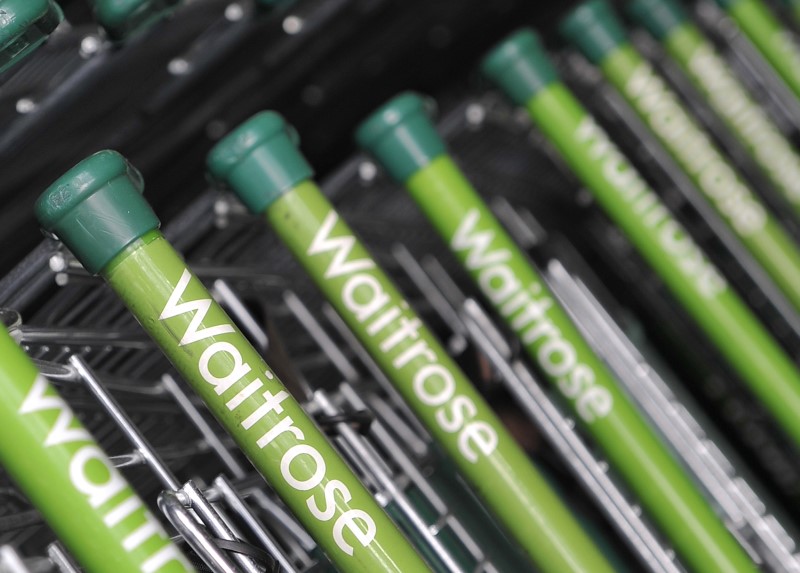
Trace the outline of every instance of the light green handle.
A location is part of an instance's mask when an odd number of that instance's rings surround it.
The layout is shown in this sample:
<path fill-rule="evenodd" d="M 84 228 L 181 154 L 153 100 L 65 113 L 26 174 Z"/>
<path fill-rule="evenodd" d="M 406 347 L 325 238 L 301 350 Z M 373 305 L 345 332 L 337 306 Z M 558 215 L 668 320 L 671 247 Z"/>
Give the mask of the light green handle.
<path fill-rule="evenodd" d="M 698 29 L 692 25 L 685 25 L 675 30 L 665 41 L 665 47 L 668 53 L 679 65 L 699 91 L 705 96 L 708 103 L 747 150 L 749 154 L 800 216 L 800 157 L 792 145 L 772 122 L 761 107 L 751 98 L 746 89 L 707 39 L 703 37 Z"/>
<path fill-rule="evenodd" d="M 797 45 L 794 35 L 780 23 L 761 0 L 716 0 L 735 22 L 739 28 L 788 86 L 798 99 L 800 97 L 800 50 Z"/>
<path fill-rule="evenodd" d="M 780 225 L 746 184 L 738 172 L 695 121 L 663 79 L 631 44 L 611 5 L 605 0 L 590 0 L 576 7 L 562 22 L 561 30 L 584 54 L 599 66 L 608 81 L 614 86 L 684 171 L 731 231 L 752 255 L 796 309 L 800 312 L 800 251 Z"/>
<path fill-rule="evenodd" d="M 267 219 L 405 399 L 436 440 L 456 463 L 463 476 L 542 571 L 556 573 L 571 571 L 602 572 L 614 570 L 608 564 L 480 395 L 372 258 L 354 234 L 312 182 L 305 182 L 276 201 L 266 212 Z"/>
<path fill-rule="evenodd" d="M 104 151 L 84 160 L 48 188 L 37 204 L 37 216 L 44 227 L 56 233 L 85 266 L 102 275 L 192 388 L 314 539 L 342 572 L 351 573 L 429 571 L 426 565 L 285 387 L 158 230 L 158 220 L 140 194 L 142 176 L 117 153 Z"/>
<path fill-rule="evenodd" d="M 427 567 L 299 405 L 287 392 L 280 381 L 163 237 L 154 231 L 122 253 L 103 273 L 108 282 L 157 343 L 185 379 L 202 398 L 256 468 L 338 567 L 348 573 L 427 571 Z"/>
<path fill-rule="evenodd" d="M 556 84 L 547 88 L 528 102 L 527 110 L 615 222 L 625 233 L 686 309 L 774 416 L 790 437 L 800 446 L 800 375 L 794 366 L 685 231 L 595 122 L 582 108 L 562 84 Z"/>
<path fill-rule="evenodd" d="M 517 102 L 523 103 L 532 118 L 615 223 L 620 227 L 686 310 L 694 319 L 795 443 L 800 447 L 800 373 L 703 253 L 601 128 L 557 78 L 552 65 L 542 69 L 542 50 L 532 33 L 525 31 L 513 37 L 494 51 L 484 64 L 484 69 L 510 93 Z M 540 56 L 534 61 L 514 46 L 520 41 L 525 41 L 525 48 Z M 544 77 L 548 80 L 535 84 L 529 79 Z M 527 69 L 528 76 L 518 72 Z"/>
<path fill-rule="evenodd" d="M 751 97 L 747 90 L 712 44 L 692 22 L 681 6 L 674 0 L 636 0 L 630 5 L 634 14 L 663 45 L 670 58 L 677 64 L 740 143 L 778 191 L 800 215 L 800 155 L 765 112 Z"/>
<path fill-rule="evenodd" d="M 256 206 L 301 264 L 380 367 L 495 516 L 544 573 L 583 572 L 609 572 L 613 570 L 479 394 L 311 179 L 309 169 L 275 113 L 253 117 L 216 146 L 209 161 L 212 171 L 223 178 L 247 204 Z M 276 176 L 278 166 L 293 177 Z"/>
<path fill-rule="evenodd" d="M 527 354 L 564 397 L 586 430 L 602 448 L 613 468 L 622 476 L 677 551 L 690 564 L 702 563 L 719 571 L 753 571 L 753 565 L 702 496 L 619 387 L 615 379 L 591 349 L 523 254 L 504 230 L 449 157 L 441 156 L 406 182 L 409 191 L 496 310 L 520 339 Z"/>
<path fill-rule="evenodd" d="M 600 66 L 606 77 L 618 90 L 666 148 L 730 229 L 753 256 L 796 309 L 800 312 L 800 252 L 780 225 L 748 187 L 738 173 L 704 132 L 698 126 L 660 76 L 629 43 L 611 52 L 601 61 Z"/>
<path fill-rule="evenodd" d="M 90 573 L 175 573 L 195 571 L 161 526 L 66 403 L 42 375 L 4 327 L 0 324 L 0 413 L 0 463 L 43 516 L 52 529 L 83 568 Z"/>
<path fill-rule="evenodd" d="M 702 563 L 722 571 L 751 571 L 753 566 L 691 481 L 629 400 L 612 375 L 584 339 L 525 255 L 516 245 L 446 152 L 442 152 L 405 178 L 406 188 L 493 307 L 519 339 L 532 361 L 564 398 L 586 431 L 602 448 L 611 465 L 627 482 L 649 514 L 688 563 Z M 421 106 L 400 108 L 413 94 L 404 94 L 385 105 L 368 120 L 359 132 L 361 145 L 373 150 L 391 172 L 396 173 L 398 153 L 386 154 L 391 139 L 403 146 L 409 156 L 419 156 L 415 151 L 428 145 L 436 135 L 432 124 L 420 125 L 425 118 Z M 382 120 L 383 132 L 379 134 L 377 127 Z"/>

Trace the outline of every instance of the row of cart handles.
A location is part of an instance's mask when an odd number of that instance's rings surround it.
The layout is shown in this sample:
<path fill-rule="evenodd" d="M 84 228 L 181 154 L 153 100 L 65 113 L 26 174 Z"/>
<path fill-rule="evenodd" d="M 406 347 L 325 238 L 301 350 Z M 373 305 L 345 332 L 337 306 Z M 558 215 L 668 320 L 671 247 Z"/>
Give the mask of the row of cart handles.
<path fill-rule="evenodd" d="M 63 242 L 90 273 L 102 275 L 338 569 L 349 572 L 424 571 L 429 567 L 198 279 L 158 231 L 159 221 L 142 197 L 142 177 L 122 156 L 108 150 L 86 159 L 53 184 L 37 202 L 39 223 Z M 614 570 L 504 428 L 490 408 L 313 182 L 313 171 L 298 150 L 296 136 L 277 113 L 263 111 L 232 132 L 208 156 L 208 171 L 253 213 L 264 218 L 299 261 L 358 340 L 509 535 L 543 572 Z M 563 395 L 578 419 L 690 570 L 755 571 L 756 566 L 630 399 L 543 278 L 460 171 L 429 118 L 425 99 L 407 92 L 386 103 L 360 126 L 356 139 L 407 190 L 499 316 L 517 336 L 536 369 Z M 565 161 L 769 411 L 795 446 L 800 447 L 800 372 L 604 132 L 564 86 L 534 32 L 523 29 L 500 44 L 483 61 L 483 72 L 527 112 Z M 193 569 L 59 397 L 4 330 L 0 376 L 8 390 L 2 429 L 2 463 L 39 508 L 72 554 L 89 571 L 177 571 Z M 597 0 L 583 4 L 564 20 L 563 31 L 608 78 L 666 147 L 796 312 L 800 312 L 800 254 L 795 245 L 630 42 L 608 3 Z M 800 205 L 791 169 L 800 169 L 798 154 L 747 95 L 678 5 L 668 0 L 636 0 L 632 11 L 655 35 L 738 136 L 790 204 Z M 799 98 L 800 66 L 792 66 L 776 36 L 784 33 L 758 0 L 720 2 Z M 16 53 L 22 55 L 45 37 L 61 17 L 54 3 L 44 2 L 44 8 L 26 21 L 42 34 L 15 31 Z M 160 505 L 176 527 L 192 528 L 193 516 L 181 516 L 180 496 L 191 496 L 192 487 L 170 479 Z M 744 126 L 722 98 L 715 98 L 714 78 L 740 93 L 754 123 Z M 212 543 L 192 548 L 222 570 L 254 570 L 251 559 L 238 553 L 236 565 L 214 552 Z M 144 21 L 163 13 L 169 3 L 153 2 Z M 77 358 L 73 364 L 87 381 L 93 376 Z M 14 2 L 2 3 L 16 23 Z M 203 500 L 197 497 L 192 510 L 202 515 Z M 221 522 L 214 534 L 232 534 Z"/>

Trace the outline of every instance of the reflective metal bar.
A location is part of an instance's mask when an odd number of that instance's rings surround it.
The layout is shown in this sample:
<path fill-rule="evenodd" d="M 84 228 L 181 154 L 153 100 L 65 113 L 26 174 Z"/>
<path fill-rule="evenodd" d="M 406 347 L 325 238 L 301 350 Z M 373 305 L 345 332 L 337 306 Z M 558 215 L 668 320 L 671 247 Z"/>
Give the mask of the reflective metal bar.
<path fill-rule="evenodd" d="M 196 485 L 190 480 L 181 487 L 181 491 L 185 494 L 190 507 L 202 520 L 209 528 L 213 534 L 222 539 L 230 541 L 239 541 L 224 518 L 220 515 Z M 240 553 L 232 552 L 232 558 L 242 569 L 248 573 L 260 573 L 260 569 L 253 559 Z"/>
<path fill-rule="evenodd" d="M 261 543 L 287 573 L 301 573 L 291 562 L 278 543 L 270 534 L 237 492 L 225 476 L 221 475 L 214 480 L 214 486 L 228 507 L 235 511 Z"/>
<path fill-rule="evenodd" d="M 180 484 L 172 472 L 162 461 L 137 427 L 124 412 L 119 404 L 103 386 L 91 370 L 83 358 L 77 355 L 72 355 L 69 361 L 86 383 L 88 387 L 136 449 L 157 476 L 165 488 L 173 490 L 179 489 Z"/>
<path fill-rule="evenodd" d="M 173 526 L 184 538 L 191 547 L 215 573 L 242 573 L 228 557 L 215 543 L 211 536 L 195 519 L 182 503 L 175 491 L 163 491 L 158 498 L 158 506 Z"/>
<path fill-rule="evenodd" d="M 47 548 L 48 555 L 52 561 L 61 573 L 81 573 L 81 569 L 71 556 L 59 541 L 56 541 L 49 544 Z"/>

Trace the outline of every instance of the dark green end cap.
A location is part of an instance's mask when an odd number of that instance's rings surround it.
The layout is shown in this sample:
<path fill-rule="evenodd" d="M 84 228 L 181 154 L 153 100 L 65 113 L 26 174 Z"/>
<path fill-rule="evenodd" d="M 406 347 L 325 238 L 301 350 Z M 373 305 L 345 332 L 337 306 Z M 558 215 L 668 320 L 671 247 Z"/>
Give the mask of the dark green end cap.
<path fill-rule="evenodd" d="M 98 22 L 106 31 L 111 40 L 120 41 L 148 27 L 171 13 L 180 4 L 181 0 L 94 0 L 94 6 L 95 16 Z"/>
<path fill-rule="evenodd" d="M 546 51 L 541 44 L 539 38 L 533 30 L 526 28 L 512 34 L 487 54 L 481 64 L 482 72 L 509 95 L 513 101 L 519 105 L 524 105 L 537 93 L 549 85 L 559 81 L 558 75 Z"/>
<path fill-rule="evenodd" d="M 610 4 L 604 0 L 590 0 L 576 7 L 561 23 L 560 28 L 561 33 L 577 47 L 593 64 L 600 64 L 606 57 L 620 46 L 626 44 L 628 40 L 625 30 Z"/>
<path fill-rule="evenodd" d="M 644 27 L 658 40 L 663 40 L 675 29 L 688 20 L 688 15 L 681 5 L 676 0 L 633 0 L 627 4 L 627 12 L 633 20 Z"/>
<path fill-rule="evenodd" d="M 51 0 L 0 0 L 0 73 L 4 71 L 21 60 L 44 42 L 63 19 L 63 14 L 59 6 Z"/>
<path fill-rule="evenodd" d="M 101 151 L 83 160 L 52 184 L 37 201 L 35 208 L 36 216 L 44 229 L 56 234 L 90 273 L 95 274 L 99 272 L 131 243 L 146 233 L 159 227 L 160 222 L 142 195 L 144 184 L 140 173 L 115 151 Z"/>
<path fill-rule="evenodd" d="M 429 112 L 433 107 L 433 102 L 411 92 L 405 92 L 387 102 L 361 123 L 356 132 L 356 138 L 359 145 L 374 155 L 393 178 L 404 183 L 408 178 L 439 156 L 447 153 L 446 147 L 429 117 Z"/>
<path fill-rule="evenodd" d="M 233 190 L 244 204 L 254 213 L 260 214 L 281 196 L 300 183 L 313 177 L 314 171 L 298 149 L 299 139 L 296 133 L 277 112 L 267 111 L 257 114 L 246 121 L 223 139 L 212 149 L 207 158 L 207 167 L 213 178 Z"/>

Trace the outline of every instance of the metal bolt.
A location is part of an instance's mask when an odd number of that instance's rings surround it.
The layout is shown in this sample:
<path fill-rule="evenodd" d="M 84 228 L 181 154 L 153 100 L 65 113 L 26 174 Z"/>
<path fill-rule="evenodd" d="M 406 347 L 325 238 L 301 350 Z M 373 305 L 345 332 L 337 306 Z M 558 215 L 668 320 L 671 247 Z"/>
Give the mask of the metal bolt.
<path fill-rule="evenodd" d="M 66 259 L 63 254 L 58 253 L 51 256 L 49 260 L 49 267 L 52 271 L 57 273 L 62 272 L 66 270 L 68 266 Z"/>
<path fill-rule="evenodd" d="M 282 25 L 283 29 L 286 33 L 290 35 L 294 35 L 300 32 L 304 25 L 304 21 L 300 17 L 292 15 L 288 15 L 283 21 Z"/>
<path fill-rule="evenodd" d="M 82 58 L 87 59 L 99 52 L 102 44 L 100 39 L 96 36 L 89 35 L 83 38 L 80 45 L 79 53 Z"/>
<path fill-rule="evenodd" d="M 365 161 L 360 164 L 358 168 L 358 172 L 360 179 L 364 182 L 370 182 L 374 180 L 377 175 L 377 168 L 374 163 L 369 161 Z"/>
<path fill-rule="evenodd" d="M 187 73 L 190 69 L 190 65 L 188 61 L 182 58 L 173 58 L 168 64 L 168 70 L 170 74 L 175 75 L 183 75 Z"/>
<path fill-rule="evenodd" d="M 224 13 L 225 18 L 229 21 L 234 22 L 238 21 L 242 19 L 244 15 L 244 11 L 242 7 L 239 3 L 232 3 L 227 6 Z"/>
<path fill-rule="evenodd" d="M 36 111 L 38 106 L 32 99 L 28 98 L 20 98 L 16 104 L 16 111 L 20 114 L 27 114 Z"/>
<path fill-rule="evenodd" d="M 480 104 L 475 103 L 468 106 L 465 113 L 466 118 L 469 124 L 476 126 L 482 124 L 485 119 L 486 115 L 486 111 L 484 107 Z"/>

